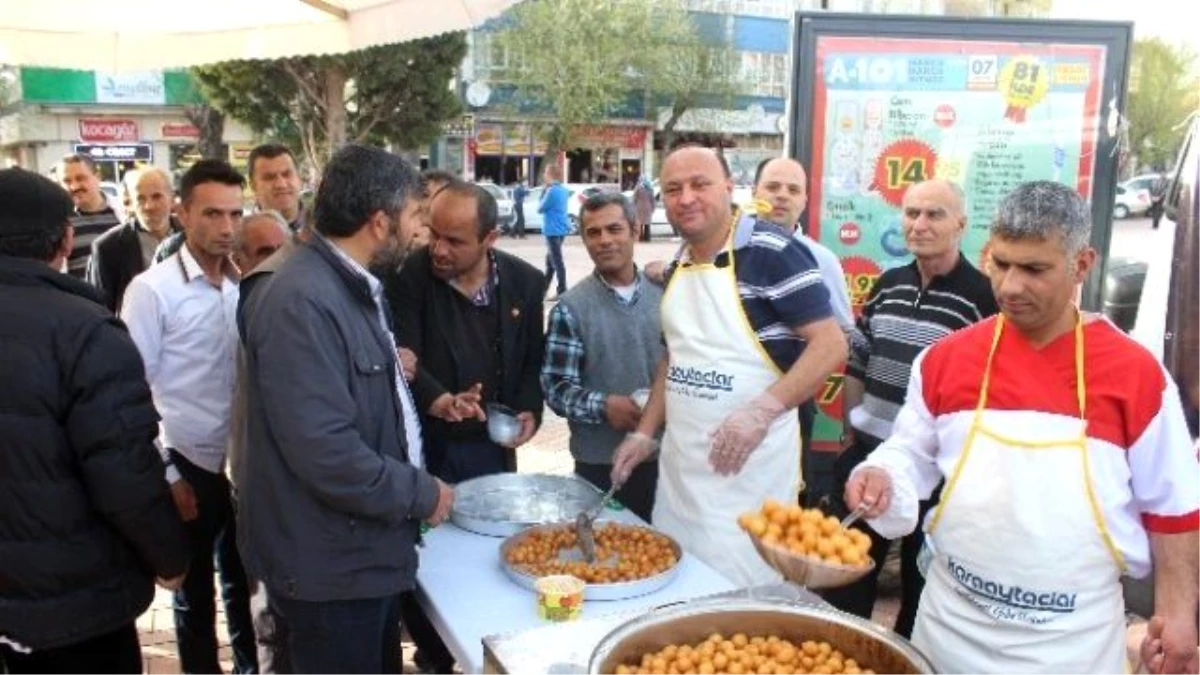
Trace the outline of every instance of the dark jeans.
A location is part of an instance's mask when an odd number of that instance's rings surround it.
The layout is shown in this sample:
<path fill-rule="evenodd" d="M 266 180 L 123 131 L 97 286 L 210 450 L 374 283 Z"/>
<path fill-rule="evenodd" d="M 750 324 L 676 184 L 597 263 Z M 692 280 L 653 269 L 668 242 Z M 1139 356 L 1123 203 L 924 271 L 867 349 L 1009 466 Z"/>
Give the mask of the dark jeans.
<path fill-rule="evenodd" d="M 517 203 L 514 207 L 516 218 L 513 230 L 515 236 L 519 238 L 524 238 L 526 225 L 523 204 Z"/>
<path fill-rule="evenodd" d="M 286 675 L 294 672 L 291 662 L 288 647 L 288 632 L 286 624 L 278 613 L 270 605 L 266 586 L 258 582 L 251 582 L 253 590 L 250 602 L 251 613 L 257 646 L 257 657 L 260 673 L 267 674 Z"/>
<path fill-rule="evenodd" d="M 658 475 L 658 462 L 656 457 L 639 464 L 633 471 L 627 481 L 614 495 L 615 499 L 645 521 L 650 522 L 653 508 Z M 612 464 L 588 464 L 575 461 L 575 473 L 605 492 L 611 487 Z"/>
<path fill-rule="evenodd" d="M 545 236 L 548 249 L 546 260 L 545 283 L 548 290 L 552 281 L 557 277 L 556 293 L 560 295 L 566 292 L 567 288 L 566 272 L 562 249 L 564 236 Z"/>
<path fill-rule="evenodd" d="M 117 630 L 69 645 L 25 654 L 17 652 L 7 645 L 0 643 L 0 672 L 25 673 L 143 673 L 143 664 L 136 624 L 131 622 Z"/>
<path fill-rule="evenodd" d="M 258 671 L 255 638 L 250 610 L 250 589 L 236 545 L 236 528 L 229 483 L 224 473 L 214 474 L 195 466 L 179 453 L 171 449 L 171 460 L 195 493 L 199 512 L 197 519 L 186 524 L 193 553 L 188 573 L 182 587 L 174 595 L 174 614 L 181 671 L 188 673 L 221 673 L 215 624 L 216 619 L 214 579 L 214 566 L 220 576 L 228 630 L 233 654 L 235 673 L 253 673 Z"/>
<path fill-rule="evenodd" d="M 920 502 L 917 530 L 901 540 L 901 604 L 894 631 L 910 639 L 925 580 L 917 567 L 917 558 L 924 541 L 922 525 L 929 509 L 938 503 L 940 488 L 928 500 Z M 872 572 L 853 584 L 826 591 L 823 595 L 826 601 L 841 610 L 867 619 L 871 617 L 878 590 L 878 580 L 892 541 L 881 536 L 861 519 L 852 526 L 866 533 L 871 539 L 871 555 L 876 564 Z M 854 445 L 843 452 L 835 466 L 839 487 L 835 501 L 839 517 L 849 512 L 843 502 L 844 487 L 853 468 L 865 459 L 882 442 L 857 431 Z"/>
<path fill-rule="evenodd" d="M 813 455 L 811 445 L 817 409 L 815 402 L 811 399 L 798 406 L 798 413 L 802 445 L 801 464 L 801 476 L 806 488 L 800 495 L 800 504 L 808 506 L 812 506 L 810 496 L 814 493 L 815 481 L 813 466 Z"/>
<path fill-rule="evenodd" d="M 362 599 L 315 602 L 285 598 L 274 594 L 269 597 L 270 604 L 286 621 L 290 631 L 289 648 L 295 673 L 401 673 L 400 629 L 401 624 L 399 595 Z"/>
<path fill-rule="evenodd" d="M 420 605 L 414 592 L 401 593 L 400 608 L 402 622 L 412 639 L 415 648 L 414 665 L 423 672 L 449 673 L 453 672 L 455 660 L 439 634 Z"/>

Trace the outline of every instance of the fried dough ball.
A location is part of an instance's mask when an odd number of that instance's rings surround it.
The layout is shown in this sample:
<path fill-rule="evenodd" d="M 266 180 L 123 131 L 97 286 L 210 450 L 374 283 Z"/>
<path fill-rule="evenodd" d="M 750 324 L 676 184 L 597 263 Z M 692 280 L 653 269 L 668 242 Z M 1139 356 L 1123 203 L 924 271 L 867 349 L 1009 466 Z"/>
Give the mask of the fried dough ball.
<path fill-rule="evenodd" d="M 618 665 L 614 671 L 619 675 L 631 675 L 641 672 L 713 675 L 771 675 L 808 674 L 845 675 L 874 674 L 872 670 L 863 668 L 859 662 L 846 656 L 827 642 L 815 641 L 791 642 L 776 635 L 748 636 L 738 632 L 727 640 L 719 634 L 710 635 L 704 642 L 682 645 L 670 644 L 657 651 L 643 654 L 640 661 L 629 661 Z"/>
<path fill-rule="evenodd" d="M 606 523 L 595 526 L 596 562 L 590 564 L 584 561 L 564 559 L 560 553 L 576 548 L 578 543 L 574 527 L 570 525 L 530 531 L 506 552 L 506 561 L 516 569 L 532 576 L 567 574 L 577 577 L 588 583 L 623 583 L 651 577 L 671 569 L 678 562 L 671 541 L 661 534 L 639 526 L 611 523 Z"/>
<path fill-rule="evenodd" d="M 805 509 L 797 505 L 786 505 L 774 500 L 767 500 L 758 512 L 745 513 L 738 517 L 739 527 L 766 545 L 784 548 L 793 555 L 805 557 L 824 564 L 862 568 L 871 565 L 870 551 L 871 541 L 865 533 L 857 529 L 841 527 L 840 521 L 835 516 L 827 516 L 818 509 Z"/>

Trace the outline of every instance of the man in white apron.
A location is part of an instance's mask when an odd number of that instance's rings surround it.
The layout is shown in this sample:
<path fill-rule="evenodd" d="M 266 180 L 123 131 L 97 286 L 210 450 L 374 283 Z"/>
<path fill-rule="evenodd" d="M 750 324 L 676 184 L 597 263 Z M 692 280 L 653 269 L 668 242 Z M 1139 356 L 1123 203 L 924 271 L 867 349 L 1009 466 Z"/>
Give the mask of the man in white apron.
<path fill-rule="evenodd" d="M 891 538 L 915 529 L 917 505 L 945 477 L 941 502 L 925 522 L 930 555 L 913 640 L 942 672 L 1121 672 L 1126 668 L 1121 574 L 1155 575 L 1161 672 L 1197 672 L 1197 540 L 1200 476 L 1175 385 L 1154 357 L 1105 319 L 1082 314 L 1073 303 L 1077 289 L 1095 263 L 1088 206 L 1072 189 L 1042 180 L 1020 186 L 1003 200 L 991 229 L 988 271 L 1002 314 L 955 333 L 924 351 L 915 362 L 906 400 L 890 438 L 853 473 L 845 491 L 848 506 L 873 503 L 867 515 L 873 528 Z"/>
<path fill-rule="evenodd" d="M 667 348 L 639 426 L 618 448 L 614 456 L 613 482 L 621 482 L 653 449 L 653 435 L 666 423 L 653 516 L 654 525 L 677 539 L 687 552 L 697 556 L 734 582 L 745 586 L 775 582 L 780 578 L 760 557 L 735 521 L 741 513 L 757 509 L 768 497 L 795 504 L 800 488 L 800 435 L 796 405 L 808 399 L 847 355 L 846 339 L 830 310 L 827 291 L 811 254 L 777 226 L 731 215 L 732 184 L 727 166 L 712 150 L 686 146 L 669 154 L 660 177 L 667 214 L 686 242 L 670 268 L 662 302 L 662 328 Z"/>

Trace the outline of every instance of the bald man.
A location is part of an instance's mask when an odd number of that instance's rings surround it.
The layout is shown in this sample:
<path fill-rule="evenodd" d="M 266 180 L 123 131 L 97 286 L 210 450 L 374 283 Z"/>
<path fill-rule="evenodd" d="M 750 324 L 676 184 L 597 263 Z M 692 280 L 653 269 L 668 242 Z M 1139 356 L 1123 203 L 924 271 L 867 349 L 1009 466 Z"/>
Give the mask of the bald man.
<path fill-rule="evenodd" d="M 123 224 L 115 226 L 106 231 L 92 243 L 92 254 L 87 266 L 85 279 L 104 294 L 106 305 L 115 313 L 119 313 L 125 290 L 131 280 L 152 264 L 155 250 L 164 239 L 173 232 L 181 230 L 172 215 L 174 193 L 171 177 L 164 171 L 155 166 L 125 174 L 125 183 L 134 214 Z"/>
<path fill-rule="evenodd" d="M 795 503 L 801 489 L 798 405 L 811 397 L 847 356 L 846 340 L 829 307 L 828 294 L 810 252 L 776 226 L 748 215 L 735 218 L 731 208 L 733 184 L 726 163 L 710 149 L 686 145 L 671 152 L 664 162 L 660 180 L 667 217 L 678 228 L 686 244 L 668 267 L 661 311 L 665 351 L 639 424 L 615 451 L 612 483 L 622 485 L 641 461 L 651 460 L 657 449 L 656 434 L 665 425 L 652 524 L 676 538 L 688 553 L 697 556 L 740 587 L 772 583 L 780 578 L 757 553 L 736 522 L 739 514 L 759 507 L 766 498 Z"/>
<path fill-rule="evenodd" d="M 904 401 L 913 363 L 920 352 L 947 335 L 996 314 L 998 308 L 988 277 L 970 264 L 959 248 L 967 225 L 963 192 L 956 184 L 938 178 L 909 187 L 902 202 L 902 231 L 907 249 L 915 259 L 910 264 L 889 270 L 876 279 L 857 325 L 866 340 L 856 342 L 846 369 L 844 384 L 844 408 L 847 412 L 842 452 L 835 467 L 840 496 L 851 471 L 892 434 L 893 425 Z M 869 619 L 876 597 L 878 576 L 890 543 L 862 521 L 855 525 L 871 536 L 876 566 L 872 573 L 853 585 L 827 592 L 825 598 L 841 609 Z M 915 561 L 925 538 L 920 527 L 902 542 L 902 603 L 894 631 L 908 638 L 911 634 L 924 581 Z M 921 502 L 920 518 L 937 499 L 937 490 L 928 502 Z"/>

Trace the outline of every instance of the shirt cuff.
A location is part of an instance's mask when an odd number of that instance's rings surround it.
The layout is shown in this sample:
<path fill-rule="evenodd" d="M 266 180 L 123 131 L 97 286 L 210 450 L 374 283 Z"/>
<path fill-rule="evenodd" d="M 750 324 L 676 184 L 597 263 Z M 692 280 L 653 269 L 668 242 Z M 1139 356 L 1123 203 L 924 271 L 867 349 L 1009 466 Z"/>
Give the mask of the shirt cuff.
<path fill-rule="evenodd" d="M 585 402 L 585 406 L 591 419 L 587 421 L 598 424 L 604 424 L 606 421 L 606 396 L 600 392 L 593 391 L 588 393 Z"/>
<path fill-rule="evenodd" d="M 182 478 L 177 468 L 172 464 L 167 464 L 165 473 L 167 482 L 172 485 L 177 482 Z"/>
<path fill-rule="evenodd" d="M 882 537 L 892 540 L 911 534 L 919 524 L 919 501 L 915 488 L 902 472 L 895 471 L 885 466 L 873 465 L 876 469 L 881 469 L 889 475 L 892 485 L 891 503 L 887 511 L 875 518 L 866 519 L 872 528 Z M 856 474 L 871 465 L 869 459 L 856 467 L 851 474 L 851 479 Z"/>

